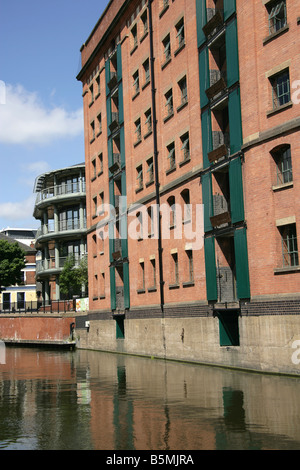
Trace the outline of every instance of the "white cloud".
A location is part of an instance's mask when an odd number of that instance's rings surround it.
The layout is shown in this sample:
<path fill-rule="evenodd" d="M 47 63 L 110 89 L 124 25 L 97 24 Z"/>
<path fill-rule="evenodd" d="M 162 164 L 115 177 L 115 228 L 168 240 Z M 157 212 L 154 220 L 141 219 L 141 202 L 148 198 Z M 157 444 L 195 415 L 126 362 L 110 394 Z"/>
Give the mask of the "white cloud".
<path fill-rule="evenodd" d="M 73 112 L 69 112 L 61 107 L 47 108 L 41 101 L 36 93 L 30 92 L 20 85 L 14 86 L 6 84 L 6 97 L 5 104 L 0 105 L 0 142 L 7 144 L 46 144 L 51 142 L 56 139 L 74 137 L 83 132 L 83 113 L 82 109 Z"/>
<path fill-rule="evenodd" d="M 34 182 L 36 177 L 42 174 L 47 172 L 51 170 L 49 163 L 41 160 L 41 161 L 32 162 L 27 164 L 23 163 L 21 166 L 21 174 L 18 180 L 20 183 L 30 187 L 33 188 Z"/>
<path fill-rule="evenodd" d="M 18 221 L 32 218 L 34 206 L 36 195 L 32 195 L 23 201 L 17 202 L 12 202 L 0 203 L 0 218 L 6 219 L 8 221 Z"/>

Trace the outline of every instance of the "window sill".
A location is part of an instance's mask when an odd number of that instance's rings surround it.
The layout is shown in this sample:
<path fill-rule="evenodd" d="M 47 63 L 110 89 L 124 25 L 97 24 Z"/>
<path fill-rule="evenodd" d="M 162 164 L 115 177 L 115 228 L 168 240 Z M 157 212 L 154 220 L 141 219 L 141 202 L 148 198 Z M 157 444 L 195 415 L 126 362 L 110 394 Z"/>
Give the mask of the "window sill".
<path fill-rule="evenodd" d="M 169 121 L 174 115 L 174 112 L 171 113 L 167 116 L 164 118 L 163 122 L 165 123 Z"/>
<path fill-rule="evenodd" d="M 99 131 L 96 135 L 97 139 L 102 133 L 102 131 L 103 130 Z"/>
<path fill-rule="evenodd" d="M 286 25 L 278 31 L 275 31 L 277 32 L 271 34 L 263 39 L 263 45 L 265 45 L 282 34 L 283 34 L 289 30 L 289 25 Z"/>
<path fill-rule="evenodd" d="M 148 131 L 144 136 L 144 140 L 145 139 L 151 135 L 152 134 L 152 130 Z"/>
<path fill-rule="evenodd" d="M 174 165 L 174 166 L 170 168 L 167 170 L 166 171 L 166 175 L 168 175 L 175 171 L 176 171 L 176 165 Z"/>
<path fill-rule="evenodd" d="M 276 268 L 274 270 L 274 274 L 283 274 L 287 273 L 300 272 L 300 266 L 284 266 L 286 267 Z"/>
<path fill-rule="evenodd" d="M 94 104 L 94 100 L 89 103 L 89 108 Z"/>
<path fill-rule="evenodd" d="M 137 294 L 144 294 L 145 293 L 145 289 L 137 289 Z"/>
<path fill-rule="evenodd" d="M 90 144 L 91 144 L 95 141 L 95 137 L 90 140 Z"/>
<path fill-rule="evenodd" d="M 177 112 L 178 112 L 180 111 L 188 105 L 188 100 L 185 101 L 177 107 Z"/>
<path fill-rule="evenodd" d="M 171 57 L 169 58 L 162 64 L 161 69 L 164 70 L 171 61 L 172 60 Z"/>
<path fill-rule="evenodd" d="M 142 87 L 142 92 L 150 83 L 150 79 L 148 79 L 144 84 Z"/>
<path fill-rule="evenodd" d="M 289 102 L 283 105 L 276 108 L 270 110 L 266 112 L 266 116 L 268 117 L 273 116 L 273 115 L 285 110 L 293 106 L 293 102 L 291 101 L 289 101 Z"/>
<path fill-rule="evenodd" d="M 182 285 L 184 287 L 191 287 L 195 285 L 194 282 L 195 281 L 186 281 L 188 282 L 183 282 Z"/>
<path fill-rule="evenodd" d="M 181 167 L 186 164 L 190 162 L 191 160 L 190 156 L 189 158 L 187 158 L 183 160 L 180 162 L 179 163 L 179 167 Z"/>
<path fill-rule="evenodd" d="M 159 18 L 161 18 L 169 8 L 169 5 L 166 5 L 161 11 L 159 14 Z"/>
<path fill-rule="evenodd" d="M 132 100 L 133 102 L 135 100 L 138 95 L 139 97 L 140 91 L 138 91 L 133 95 Z"/>
<path fill-rule="evenodd" d="M 100 92 L 95 96 L 95 100 L 97 100 L 100 96 L 101 93 Z"/>
<path fill-rule="evenodd" d="M 154 286 L 155 287 L 150 287 L 148 288 L 148 292 L 156 292 L 157 290 L 158 289 Z"/>
<path fill-rule="evenodd" d="M 138 47 L 137 43 L 130 52 L 130 55 L 133 55 L 134 51 L 135 52 Z"/>
<path fill-rule="evenodd" d="M 176 289 L 180 288 L 180 284 L 176 283 L 174 284 L 169 284 L 169 289 Z"/>
<path fill-rule="evenodd" d="M 135 192 L 136 194 L 142 191 L 143 190 L 143 186 L 141 187 L 139 187 L 135 189 Z"/>
<path fill-rule="evenodd" d="M 99 297 L 100 301 L 101 300 L 105 299 L 105 294 L 101 295 Z"/>
<path fill-rule="evenodd" d="M 134 148 L 136 148 L 142 141 L 142 139 L 141 139 L 137 141 L 133 144 Z"/>
<path fill-rule="evenodd" d="M 141 36 L 140 41 L 141 44 L 148 35 L 148 31 L 147 31 Z"/>
<path fill-rule="evenodd" d="M 274 192 L 279 191 L 293 187 L 293 182 L 287 182 L 289 183 L 279 184 L 281 185 L 276 185 L 272 186 L 273 193 Z"/>
<path fill-rule="evenodd" d="M 153 184 L 154 184 L 154 179 L 145 183 L 145 187 L 147 187 L 147 188 Z"/>
<path fill-rule="evenodd" d="M 174 56 L 177 56 L 185 47 L 185 42 L 183 42 L 183 44 L 178 47 L 174 53 Z"/>

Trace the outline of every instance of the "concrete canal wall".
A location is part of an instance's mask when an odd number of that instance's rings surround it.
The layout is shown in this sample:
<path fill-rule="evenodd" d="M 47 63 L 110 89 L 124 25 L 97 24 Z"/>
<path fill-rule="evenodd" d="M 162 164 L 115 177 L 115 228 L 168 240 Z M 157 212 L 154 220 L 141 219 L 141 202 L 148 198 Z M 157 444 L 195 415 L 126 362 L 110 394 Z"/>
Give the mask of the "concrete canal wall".
<path fill-rule="evenodd" d="M 9 342 L 22 343 L 51 343 L 67 341 L 70 336 L 70 330 L 71 324 L 75 322 L 74 311 L 73 313 L 59 314 L 6 314 L 0 315 L 0 340 Z"/>
<path fill-rule="evenodd" d="M 175 360 L 201 363 L 261 372 L 300 375 L 300 316 L 294 315 L 281 315 L 243 316 L 239 317 L 239 346 L 220 346 L 220 327 L 218 318 L 209 317 L 187 318 L 124 319 L 124 336 L 121 340 L 116 333 L 116 319 L 101 319 L 101 313 L 76 318 L 76 333 L 80 336 L 79 347 L 85 349 L 91 349 L 141 355 Z"/>

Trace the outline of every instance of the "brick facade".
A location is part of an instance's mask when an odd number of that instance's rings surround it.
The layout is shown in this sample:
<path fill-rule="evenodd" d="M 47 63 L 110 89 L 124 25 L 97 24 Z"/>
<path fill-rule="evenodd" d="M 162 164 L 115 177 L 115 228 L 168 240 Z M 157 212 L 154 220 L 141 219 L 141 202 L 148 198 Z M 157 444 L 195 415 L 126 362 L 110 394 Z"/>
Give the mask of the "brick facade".
<path fill-rule="evenodd" d="M 299 294 L 299 262 L 296 238 L 299 218 L 299 109 L 295 87 L 299 65 L 298 23 L 295 0 L 283 2 L 234 0 L 179 0 L 129 1 L 114 0 L 109 4 L 82 48 L 82 69 L 77 78 L 82 81 L 85 130 L 90 309 L 86 318 L 97 321 L 122 317 L 127 322 L 142 319 L 219 318 L 220 336 L 223 322 L 234 322 L 236 328 L 243 317 L 270 314 L 294 315 L 298 312 Z M 177 204 L 182 208 L 191 202 L 190 213 L 170 213 L 170 238 L 153 236 L 153 227 L 149 224 L 150 206 L 158 203 L 167 208 Z M 101 231 L 112 233 L 111 221 L 103 210 L 106 203 L 117 207 L 117 234 L 122 228 L 122 208 L 119 204 L 120 196 L 126 196 L 127 219 L 125 240 L 112 241 L 111 237 L 101 236 Z M 195 248 L 184 229 L 190 227 L 201 235 L 201 244 Z M 204 207 L 200 225 L 195 226 L 197 204 Z M 138 228 L 141 237 L 133 240 L 129 228 Z M 278 3 L 277 16 L 273 15 L 275 3 Z M 284 166 L 278 161 L 285 158 Z"/>

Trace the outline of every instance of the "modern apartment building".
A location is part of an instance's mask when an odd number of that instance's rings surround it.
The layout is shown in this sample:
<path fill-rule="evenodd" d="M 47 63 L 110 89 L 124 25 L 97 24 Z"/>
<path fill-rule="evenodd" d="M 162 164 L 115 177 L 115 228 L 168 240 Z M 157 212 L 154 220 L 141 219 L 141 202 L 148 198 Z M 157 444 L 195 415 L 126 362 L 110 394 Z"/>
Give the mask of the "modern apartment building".
<path fill-rule="evenodd" d="M 36 229 L 24 228 L 7 227 L 4 229 L 0 230 L 0 233 L 2 233 L 9 237 L 13 238 L 17 241 L 30 246 L 34 244 L 37 231 Z"/>
<path fill-rule="evenodd" d="M 42 297 L 46 304 L 52 300 L 59 300 L 64 299 L 60 291 L 59 276 L 68 256 L 73 255 L 77 263 L 81 258 L 86 256 L 86 201 L 85 178 L 85 163 L 76 165 L 48 172 L 36 178 L 34 190 L 37 194 L 33 215 L 36 219 L 41 221 L 41 226 L 37 233 L 35 244 L 41 258 L 37 261 L 36 278 L 42 284 Z"/>
<path fill-rule="evenodd" d="M 299 113 L 296 72 L 299 68 L 299 24 L 295 0 L 278 1 L 214 0 L 111 0 L 81 50 L 82 68 L 77 78 L 82 81 L 85 128 L 90 304 L 90 310 L 85 320 L 90 327 L 81 338 L 85 346 L 172 358 L 258 369 L 280 370 L 293 369 L 291 340 L 297 332 L 300 294 L 297 224 L 299 217 Z M 277 355 L 276 364 L 269 360 L 270 354 Z M 83 327 L 83 320 L 78 320 L 77 328 Z M 260 353 L 252 353 L 258 344 Z"/>

